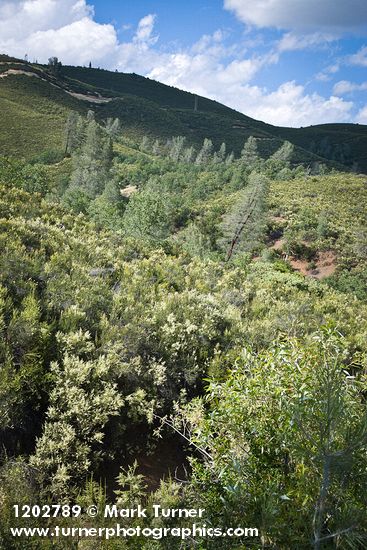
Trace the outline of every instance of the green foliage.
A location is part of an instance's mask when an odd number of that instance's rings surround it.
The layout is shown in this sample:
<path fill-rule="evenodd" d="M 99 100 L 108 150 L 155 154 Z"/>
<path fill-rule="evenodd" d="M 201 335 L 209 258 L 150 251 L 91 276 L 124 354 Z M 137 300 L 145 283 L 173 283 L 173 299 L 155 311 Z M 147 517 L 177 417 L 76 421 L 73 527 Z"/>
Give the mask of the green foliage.
<path fill-rule="evenodd" d="M 206 138 L 200 151 L 199 152 L 195 162 L 197 165 L 204 164 L 208 163 L 212 158 L 213 148 L 213 144 L 211 140 Z"/>
<path fill-rule="evenodd" d="M 194 98 L 191 94 L 134 74 L 126 74 L 90 68 L 63 66 L 60 73 L 60 63 L 54 59 L 50 66 L 35 65 L 19 60 L 12 66 L 0 61 L 0 71 L 4 72 L 11 68 L 34 76 L 13 74 L 1 79 L 0 94 L 4 130 L 0 139 L 1 150 L 6 154 L 19 154 L 27 158 L 38 156 L 46 149 L 69 152 L 65 146 L 64 121 L 71 111 L 85 114 L 92 105 L 98 120 L 104 121 L 107 132 L 112 131 L 111 137 L 117 137 L 120 132 L 116 119 L 123 120 L 123 133 L 134 139 L 147 135 L 154 139 L 170 139 L 172 135 L 187 137 L 188 145 L 200 146 L 205 138 L 210 138 L 217 150 L 225 140 L 227 148 L 239 156 L 243 147 L 244 138 L 255 137 L 260 157 L 269 158 L 286 140 L 296 145 L 292 161 L 307 164 L 324 163 L 336 168 L 356 166 L 357 161 L 361 171 L 366 169 L 365 143 L 366 131 L 364 125 L 325 125 L 299 129 L 274 127 L 252 119 L 218 103 L 204 98 L 199 98 L 199 111 L 193 111 Z M 330 147 L 325 149 L 322 145 L 324 138 L 329 139 Z"/>
<path fill-rule="evenodd" d="M 286 221 L 282 230 L 285 250 L 291 254 L 311 260 L 324 252 L 331 253 L 337 266 L 327 280 L 334 288 L 365 298 L 364 283 L 367 267 L 365 249 L 366 236 L 363 228 L 367 222 L 365 204 L 367 193 L 362 179 L 351 175 L 333 174 L 335 175 L 300 178 L 283 183 L 279 181 L 272 183 L 268 201 L 269 208 L 274 214 L 282 216 Z"/>
<path fill-rule="evenodd" d="M 224 382 L 213 381 L 208 385 L 206 398 L 193 401 L 180 412 L 175 421 L 186 426 L 193 446 L 199 451 L 205 449 L 205 460 L 192 459 L 193 475 L 193 498 L 200 494 L 199 502 L 211 511 L 211 521 L 216 524 L 241 523 L 261 526 L 263 544 L 275 545 L 285 548 L 306 547 L 313 538 L 316 549 L 337 538 L 341 544 L 352 544 L 353 539 L 361 541 L 365 532 L 364 499 L 361 490 L 365 473 L 360 469 L 367 443 L 367 420 L 361 373 L 350 376 L 354 361 L 345 350 L 343 340 L 337 333 L 327 332 L 316 335 L 306 348 L 303 343 L 294 340 L 281 342 L 264 354 L 255 355 L 245 349 L 238 357 L 233 368 Z"/>
<path fill-rule="evenodd" d="M 339 173 L 315 176 L 320 158 L 284 141 L 294 130 L 268 127 L 201 97 L 197 112 L 191 95 L 140 77 L 64 66 L 62 79 L 48 73 L 43 66 L 26 66 L 40 77 L 1 78 L 0 99 L 6 99 L 5 123 L 21 102 L 25 137 L 16 147 L 10 139 L 9 151 L 25 150 L 32 163 L 12 158 L 0 158 L 0 546 L 23 549 L 50 548 L 51 541 L 9 539 L 13 503 L 38 503 L 56 498 L 88 505 L 115 502 L 120 506 L 157 503 L 173 507 L 206 507 L 207 522 L 215 526 L 254 525 L 261 531 L 262 548 L 364 548 L 367 529 L 365 509 L 366 457 L 365 363 L 366 357 L 366 188 L 363 178 Z M 185 483 L 170 481 L 145 480 L 142 467 L 153 460 L 157 435 L 165 436 L 170 429 L 182 434 L 191 465 Z M 182 548 L 182 541 L 98 540 L 100 548 Z M 341 145 L 336 153 L 332 141 L 328 154 L 350 163 L 354 154 Z M 233 542 L 198 540 L 198 548 L 234 548 Z M 39 120 L 34 147 L 25 147 L 30 134 L 29 117 Z M 171 519 L 149 517 L 141 523 L 150 526 L 174 525 Z M 91 518 L 81 517 L 71 525 L 91 526 Z M 97 518 L 109 526 L 115 519 Z M 14 105 L 8 100 L 11 81 Z M 63 137 L 60 120 L 67 121 Z M 242 549 L 249 541 L 237 541 Z"/>
<path fill-rule="evenodd" d="M 50 57 L 48 60 L 48 67 L 50 72 L 53 76 L 58 77 L 60 73 L 62 65 L 62 64 L 58 59 L 57 57 Z"/>
<path fill-rule="evenodd" d="M 151 185 L 150 186 L 132 196 L 127 206 L 123 220 L 123 230 L 129 236 L 156 241 L 160 241 L 168 237 L 172 229 L 173 213 L 173 207 L 170 195 L 166 193 L 159 193 L 157 186 Z"/>
<path fill-rule="evenodd" d="M 50 394 L 50 403 L 42 436 L 38 439 L 35 454 L 30 460 L 30 464 L 36 468 L 43 484 L 52 495 L 60 499 L 70 496 L 70 484 L 87 476 L 91 466 L 91 461 L 95 462 L 99 457 L 98 447 L 103 443 L 103 429 L 110 416 L 116 415 L 122 405 L 122 400 L 113 381 L 113 372 L 116 368 L 116 361 L 113 357 L 101 356 L 96 360 L 84 360 L 77 356 L 82 356 L 93 351 L 89 333 L 80 331 L 76 333 L 70 333 L 66 336 L 61 335 L 57 336 L 65 349 L 62 366 L 56 363 L 51 364 L 51 373 L 55 387 Z"/>
<path fill-rule="evenodd" d="M 66 152 L 72 152 L 73 168 L 69 185 L 65 191 L 63 198 L 64 203 L 77 212 L 87 212 L 90 202 L 103 194 L 107 183 L 113 157 L 111 136 L 115 134 L 114 125 L 119 125 L 118 118 L 104 129 L 95 121 L 93 112 L 89 110 L 86 121 L 80 117 L 70 115 L 66 125 Z M 102 203 L 109 202 L 108 198 L 112 193 L 104 194 Z M 111 204 L 110 210 L 114 209 Z M 95 207 L 91 210 L 95 212 Z"/>
<path fill-rule="evenodd" d="M 264 218 L 263 214 L 265 201 L 269 183 L 266 177 L 253 171 L 249 178 L 247 187 L 237 195 L 238 197 L 234 205 L 231 209 L 223 218 L 221 229 L 223 236 L 219 243 L 226 252 L 226 260 L 229 260 L 236 253 L 242 251 L 251 252 L 259 245 L 259 241 L 264 233 Z"/>
<path fill-rule="evenodd" d="M 245 143 L 241 153 L 241 157 L 243 161 L 249 168 L 253 168 L 259 159 L 256 139 L 251 135 Z"/>

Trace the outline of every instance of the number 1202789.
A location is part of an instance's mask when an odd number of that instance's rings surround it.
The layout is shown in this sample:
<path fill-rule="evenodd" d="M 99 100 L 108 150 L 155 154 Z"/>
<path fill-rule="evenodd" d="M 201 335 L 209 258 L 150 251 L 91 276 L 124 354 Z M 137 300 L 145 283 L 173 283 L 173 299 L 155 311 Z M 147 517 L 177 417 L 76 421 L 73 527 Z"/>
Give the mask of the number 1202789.
<path fill-rule="evenodd" d="M 53 504 L 51 505 L 21 505 L 23 506 L 15 505 L 13 506 L 14 512 L 16 518 L 40 518 L 62 517 L 66 518 L 71 517 L 79 517 L 82 512 L 82 508 L 78 505 L 72 505 L 74 506 L 66 505 Z"/>

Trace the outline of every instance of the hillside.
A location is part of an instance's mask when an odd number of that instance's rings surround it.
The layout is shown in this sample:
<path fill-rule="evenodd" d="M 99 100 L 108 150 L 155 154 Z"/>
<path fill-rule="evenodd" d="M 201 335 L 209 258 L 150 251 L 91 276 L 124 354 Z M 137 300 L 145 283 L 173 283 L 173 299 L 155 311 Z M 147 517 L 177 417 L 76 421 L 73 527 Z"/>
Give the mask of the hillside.
<path fill-rule="evenodd" d="M 259 535 L 270 548 L 308 548 L 325 464 L 323 432 L 330 428 L 335 442 L 333 483 L 327 494 L 327 534 L 349 528 L 341 543 L 366 540 L 365 488 L 366 474 L 365 358 L 367 257 L 365 233 L 367 188 L 364 177 L 343 173 L 315 177 L 281 159 L 262 160 L 249 150 L 246 159 L 230 160 L 209 154 L 198 163 L 188 160 L 190 151 L 179 139 L 157 152 L 152 141 L 138 144 L 122 135 L 115 140 L 113 165 L 102 166 L 106 133 L 90 115 L 76 120 L 84 136 L 71 157 L 54 166 L 30 165 L 11 158 L 0 161 L 0 443 L 4 450 L 0 463 L 0 541 L 2 549 L 32 550 L 35 539 L 10 536 L 12 526 L 56 526 L 60 518 L 13 519 L 12 506 L 55 499 L 80 503 L 84 506 L 143 502 L 148 509 L 152 502 L 175 508 L 205 508 L 207 522 L 216 525 L 259 525 Z M 132 540 L 103 541 L 101 549 L 151 549 L 150 541 Z M 207 545 L 206 537 L 198 537 L 203 549 L 233 550 L 243 548 L 249 537 Z M 63 518 L 63 526 L 87 528 L 95 523 L 83 513 L 77 518 Z M 182 549 L 180 538 L 156 544 L 157 549 Z M 98 517 L 96 521 L 113 529 L 115 519 Z M 36 538 L 37 548 L 49 550 L 48 540 Z M 191 524 L 184 517 L 174 525 L 188 528 Z M 155 520 L 148 517 L 143 525 L 157 527 Z M 55 540 L 54 548 L 73 548 Z M 348 491 L 346 506 L 339 505 Z M 273 514 L 265 515 L 271 502 Z"/>
<path fill-rule="evenodd" d="M 197 147 L 206 137 L 212 139 L 217 148 L 224 140 L 228 149 L 239 154 L 246 139 L 251 135 L 257 138 L 261 156 L 268 157 L 287 139 L 296 145 L 294 161 L 303 163 L 324 162 L 336 168 L 353 166 L 361 171 L 367 170 L 366 146 L 367 130 L 365 126 L 353 125 L 328 125 L 299 129 L 280 128 L 255 120 L 214 101 L 199 97 L 195 111 L 195 95 L 165 85 L 134 74 L 125 74 L 98 69 L 64 66 L 57 77 L 51 75 L 46 66 L 26 64 L 22 61 L 0 56 L 0 99 L 5 130 L 0 137 L 0 149 L 3 154 L 10 154 L 14 151 L 28 159 L 46 149 L 62 150 L 63 144 L 63 129 L 67 112 L 74 110 L 81 113 L 93 108 L 100 121 L 112 117 L 119 117 L 128 136 L 140 139 L 144 134 L 162 139 L 177 135 L 184 135 Z"/>
<path fill-rule="evenodd" d="M 141 77 L 85 68 L 32 65 L 2 56 L 0 60 L 0 99 L 2 122 L 0 133 L 0 550 L 71 550 L 77 548 L 111 550 L 228 550 L 261 547 L 271 550 L 367 548 L 366 486 L 367 482 L 367 209 L 367 175 L 350 172 L 351 155 L 362 164 L 365 126 L 335 125 L 298 129 L 273 127 L 251 119 L 224 106 Z M 147 514 L 115 517 L 105 513 L 107 504 L 121 510 L 147 510 Z M 154 505 L 169 511 L 159 517 L 152 513 Z M 193 526 L 199 508 L 204 516 Z M 172 516 L 170 510 L 193 511 Z M 213 525 L 219 537 L 207 534 Z M 14 512 L 32 510 L 18 517 Z"/>

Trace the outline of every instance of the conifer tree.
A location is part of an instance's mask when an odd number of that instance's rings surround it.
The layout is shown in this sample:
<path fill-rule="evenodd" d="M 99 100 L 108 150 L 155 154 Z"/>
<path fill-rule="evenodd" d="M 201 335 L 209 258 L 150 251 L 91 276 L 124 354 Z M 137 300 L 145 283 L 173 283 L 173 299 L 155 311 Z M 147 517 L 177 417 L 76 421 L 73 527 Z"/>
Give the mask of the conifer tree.
<path fill-rule="evenodd" d="M 235 156 L 234 158 L 234 153 L 233 151 L 226 157 L 225 162 L 228 166 L 229 165 L 233 163 Z"/>
<path fill-rule="evenodd" d="M 291 160 L 294 150 L 294 145 L 288 141 L 284 141 L 284 142 L 280 148 L 270 157 L 273 160 L 280 161 L 286 163 L 287 163 Z"/>
<path fill-rule="evenodd" d="M 195 150 L 193 146 L 188 147 L 190 148 L 186 148 L 183 154 L 183 161 L 187 163 L 191 163 L 194 161 L 195 155 Z"/>
<path fill-rule="evenodd" d="M 244 163 L 250 167 L 250 168 L 254 166 L 259 159 L 257 144 L 256 137 L 250 136 L 245 143 L 241 153 L 241 158 Z"/>
<path fill-rule="evenodd" d="M 264 221 L 263 217 L 264 207 L 264 201 L 268 187 L 268 180 L 264 175 L 253 172 L 250 176 L 248 185 L 245 189 L 239 192 L 238 198 L 234 205 L 224 217 L 221 226 L 223 238 L 218 241 L 219 246 L 226 251 L 226 261 L 230 260 L 232 256 L 240 251 L 250 251 L 254 249 L 258 243 L 264 229 Z"/>
<path fill-rule="evenodd" d="M 143 136 L 142 140 L 139 147 L 140 151 L 144 152 L 148 152 L 149 151 L 151 146 L 150 145 L 150 140 L 147 136 Z"/>
<path fill-rule="evenodd" d="M 162 151 L 160 141 L 157 139 L 156 139 L 153 144 L 152 149 L 152 153 L 157 156 L 161 154 Z"/>
<path fill-rule="evenodd" d="M 121 123 L 119 118 L 108 118 L 106 122 L 105 127 L 106 132 L 111 139 L 116 139 L 119 135 L 121 132 Z"/>
<path fill-rule="evenodd" d="M 225 160 L 226 156 L 226 144 L 223 142 L 218 152 L 218 157 L 221 162 L 223 162 Z"/>
<path fill-rule="evenodd" d="M 177 136 L 179 137 L 173 137 L 170 143 L 169 148 L 169 157 L 173 160 L 177 162 L 179 161 L 183 152 L 185 144 L 186 138 L 182 136 Z"/>
<path fill-rule="evenodd" d="M 205 137 L 203 145 L 197 156 L 195 163 L 195 164 L 199 165 L 208 163 L 212 158 L 213 150 L 213 144 L 211 140 Z"/>
<path fill-rule="evenodd" d="M 85 127 L 83 141 L 78 150 L 73 153 L 73 162 L 74 168 L 70 180 L 70 184 L 63 197 L 63 201 L 77 211 L 86 211 L 88 207 L 89 202 L 102 193 L 107 182 L 112 162 L 113 153 L 112 146 L 112 139 L 104 133 L 103 129 L 99 126 L 94 117 L 94 113 L 89 110 Z"/>
<path fill-rule="evenodd" d="M 64 155 L 66 156 L 71 154 L 77 147 L 79 143 L 78 136 L 78 121 L 79 115 L 75 111 L 71 111 L 68 116 L 67 121 L 65 127 L 65 150 Z"/>

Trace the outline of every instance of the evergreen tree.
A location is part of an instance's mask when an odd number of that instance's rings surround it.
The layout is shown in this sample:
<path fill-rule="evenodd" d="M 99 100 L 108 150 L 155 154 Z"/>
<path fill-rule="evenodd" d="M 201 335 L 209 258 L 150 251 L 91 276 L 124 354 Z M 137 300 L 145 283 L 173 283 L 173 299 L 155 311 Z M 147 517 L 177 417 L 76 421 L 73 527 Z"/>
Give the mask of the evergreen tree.
<path fill-rule="evenodd" d="M 244 190 L 239 192 L 238 199 L 230 210 L 223 218 L 221 229 L 223 236 L 218 242 L 219 246 L 226 251 L 226 259 L 229 260 L 232 256 L 240 251 L 252 251 L 259 244 L 259 240 L 263 234 L 265 225 L 264 218 L 264 202 L 268 187 L 268 180 L 264 175 L 253 172 L 250 176 L 248 185 Z"/>
<path fill-rule="evenodd" d="M 271 159 L 276 161 L 280 161 L 284 163 L 289 163 L 291 159 L 294 152 L 294 145 L 288 141 L 284 141 L 284 142 L 280 148 L 270 157 Z"/>
<path fill-rule="evenodd" d="M 73 153 L 73 163 L 74 169 L 71 176 L 69 186 L 64 195 L 63 201 L 77 211 L 86 212 L 89 202 L 102 193 L 107 182 L 113 158 L 112 141 L 110 137 L 105 135 L 102 129 L 95 120 L 93 111 L 89 111 L 85 125 L 84 138 L 82 143 L 78 150 Z"/>
<path fill-rule="evenodd" d="M 121 131 L 121 123 L 119 119 L 120 118 L 108 118 L 105 124 L 105 128 L 106 132 L 110 138 L 114 140 L 115 139 L 120 135 Z"/>
<path fill-rule="evenodd" d="M 139 147 L 140 151 L 144 152 L 148 152 L 150 150 L 151 146 L 150 140 L 147 136 L 143 136 L 142 140 Z"/>
<path fill-rule="evenodd" d="M 225 162 L 228 166 L 229 165 L 233 163 L 235 156 L 234 158 L 234 153 L 233 151 L 226 157 Z"/>
<path fill-rule="evenodd" d="M 221 162 L 225 162 L 224 161 L 226 157 L 226 144 L 223 142 L 218 152 L 218 157 Z"/>
<path fill-rule="evenodd" d="M 241 158 L 243 162 L 251 168 L 256 164 L 259 159 L 257 144 L 256 137 L 250 136 L 245 143 L 241 153 Z"/>
<path fill-rule="evenodd" d="M 193 146 L 189 146 L 191 147 L 186 148 L 183 154 L 182 160 L 187 163 L 193 163 L 195 156 L 195 150 Z"/>
<path fill-rule="evenodd" d="M 67 121 L 65 127 L 65 156 L 70 154 L 80 145 L 80 140 L 78 134 L 78 125 L 79 115 L 75 111 L 71 111 L 68 116 Z"/>
<path fill-rule="evenodd" d="M 170 143 L 169 148 L 169 157 L 173 160 L 177 162 L 179 161 L 183 152 L 185 144 L 186 138 L 182 136 L 177 136 L 179 137 L 173 137 Z"/>
<path fill-rule="evenodd" d="M 153 144 L 152 149 L 152 153 L 157 156 L 159 156 L 161 154 L 162 150 L 160 142 L 158 139 L 156 139 Z"/>
<path fill-rule="evenodd" d="M 196 158 L 195 164 L 200 165 L 209 163 L 212 158 L 213 152 L 213 144 L 211 140 L 205 137 L 203 145 Z"/>

